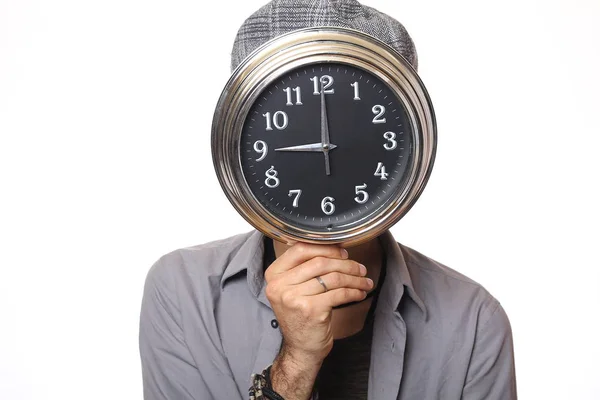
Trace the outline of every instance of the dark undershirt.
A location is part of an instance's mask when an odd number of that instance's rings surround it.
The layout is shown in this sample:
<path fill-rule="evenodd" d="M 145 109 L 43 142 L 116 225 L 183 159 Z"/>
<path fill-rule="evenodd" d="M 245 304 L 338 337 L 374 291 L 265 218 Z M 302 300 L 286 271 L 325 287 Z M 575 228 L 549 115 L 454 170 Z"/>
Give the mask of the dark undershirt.
<path fill-rule="evenodd" d="M 377 287 L 371 292 L 373 299 L 362 330 L 354 335 L 345 338 L 334 340 L 333 348 L 324 361 L 315 382 L 315 386 L 319 394 L 319 400 L 351 400 L 367 400 L 372 335 L 374 316 L 379 292 L 386 275 L 385 257 L 382 258 L 381 272 Z M 265 238 L 264 270 L 276 259 L 271 239 Z"/>

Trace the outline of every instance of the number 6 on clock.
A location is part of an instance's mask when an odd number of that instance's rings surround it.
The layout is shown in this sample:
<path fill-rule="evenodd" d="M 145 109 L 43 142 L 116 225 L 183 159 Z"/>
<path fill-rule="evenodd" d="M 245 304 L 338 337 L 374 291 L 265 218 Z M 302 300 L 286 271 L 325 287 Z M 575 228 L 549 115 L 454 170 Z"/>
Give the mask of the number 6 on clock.
<path fill-rule="evenodd" d="M 335 204 L 334 206 L 333 202 L 335 199 L 332 197 L 328 196 L 322 199 L 321 206 L 322 210 L 326 215 L 330 215 L 334 213 L 335 209 Z"/>

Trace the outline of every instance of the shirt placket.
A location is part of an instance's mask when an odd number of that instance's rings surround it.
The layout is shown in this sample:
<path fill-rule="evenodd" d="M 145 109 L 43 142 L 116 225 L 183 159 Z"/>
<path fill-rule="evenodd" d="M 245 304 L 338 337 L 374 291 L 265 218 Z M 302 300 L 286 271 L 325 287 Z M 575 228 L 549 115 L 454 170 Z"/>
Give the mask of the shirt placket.
<path fill-rule="evenodd" d="M 400 386 L 402 380 L 404 364 L 404 358 L 406 342 L 406 325 L 399 312 L 394 311 L 392 316 L 384 315 L 383 311 L 376 314 L 374 325 L 370 367 L 369 376 L 368 400 L 395 400 L 399 399 Z"/>

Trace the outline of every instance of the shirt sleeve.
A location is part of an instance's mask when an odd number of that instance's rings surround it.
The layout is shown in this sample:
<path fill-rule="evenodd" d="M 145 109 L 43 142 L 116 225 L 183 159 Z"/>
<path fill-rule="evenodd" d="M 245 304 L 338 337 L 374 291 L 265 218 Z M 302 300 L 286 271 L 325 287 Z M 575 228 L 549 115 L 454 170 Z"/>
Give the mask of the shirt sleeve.
<path fill-rule="evenodd" d="M 473 351 L 468 369 L 466 381 L 463 391 L 462 400 L 517 400 L 512 333 L 510 323 L 506 314 L 500 304 L 497 303 L 490 316 L 477 330 Z"/>
<path fill-rule="evenodd" d="M 234 397 L 231 397 L 235 383 L 231 377 L 220 375 L 219 380 L 212 379 L 208 382 L 197 367 L 187 346 L 183 332 L 177 294 L 166 266 L 161 265 L 159 260 L 152 268 L 147 276 L 143 295 L 140 318 L 139 344 L 142 367 L 144 400 L 202 400 L 214 398 L 240 398 L 236 388 Z"/>

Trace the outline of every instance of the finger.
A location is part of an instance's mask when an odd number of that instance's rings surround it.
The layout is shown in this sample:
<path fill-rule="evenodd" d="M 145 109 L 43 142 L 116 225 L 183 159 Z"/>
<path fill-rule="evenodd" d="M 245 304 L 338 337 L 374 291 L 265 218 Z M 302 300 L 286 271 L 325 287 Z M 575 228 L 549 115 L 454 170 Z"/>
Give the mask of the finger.
<path fill-rule="evenodd" d="M 317 256 L 339 259 L 347 259 L 348 255 L 347 251 L 335 245 L 321 245 L 302 243 L 296 243 L 280 256 L 276 260 L 269 268 L 272 274 L 279 274 L 287 271 Z"/>
<path fill-rule="evenodd" d="M 328 310 L 334 307 L 352 302 L 364 300 L 366 297 L 366 291 L 354 288 L 343 287 L 341 288 L 334 289 L 318 295 L 312 296 L 318 306 L 322 306 Z"/>
<path fill-rule="evenodd" d="M 294 286 L 294 291 L 297 295 L 308 296 L 313 296 L 325 293 L 326 287 L 328 292 L 333 291 L 337 289 L 344 288 L 356 289 L 362 291 L 370 291 L 373 287 L 373 283 L 371 279 L 364 277 L 359 277 L 338 272 L 332 272 L 320 277 L 325 287 L 321 284 L 317 278 L 310 279 L 310 280 Z"/>
<path fill-rule="evenodd" d="M 365 266 L 353 260 L 347 260 L 333 259 L 319 256 L 311 259 L 296 267 L 288 271 L 282 279 L 286 284 L 293 285 L 305 282 L 318 276 L 322 276 L 332 272 L 337 272 L 350 275 L 359 276 L 365 276 L 367 271 Z"/>

